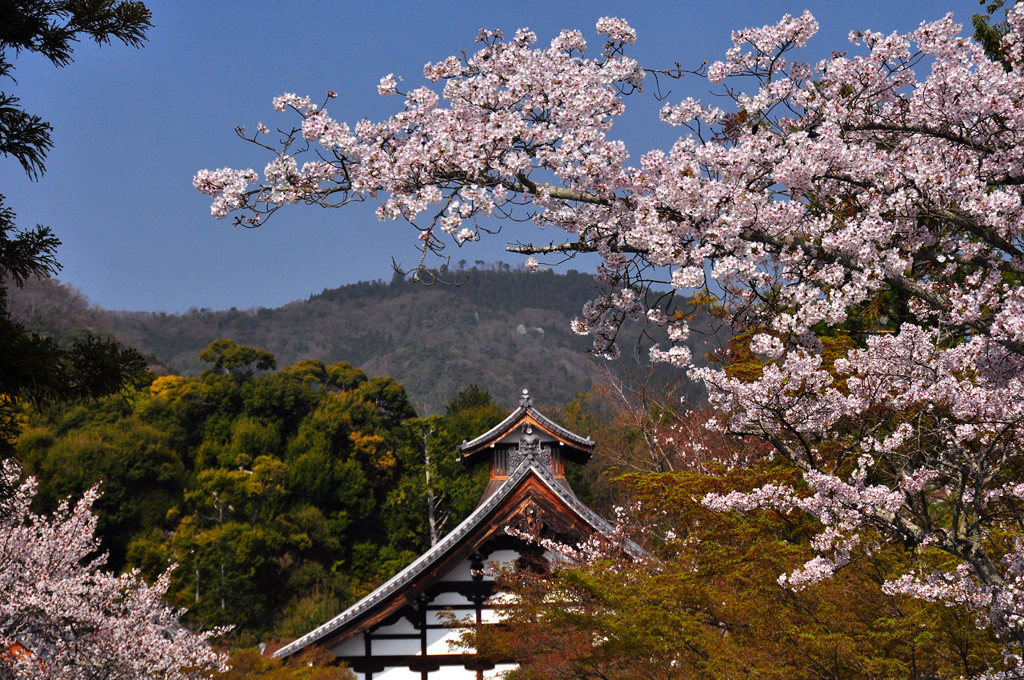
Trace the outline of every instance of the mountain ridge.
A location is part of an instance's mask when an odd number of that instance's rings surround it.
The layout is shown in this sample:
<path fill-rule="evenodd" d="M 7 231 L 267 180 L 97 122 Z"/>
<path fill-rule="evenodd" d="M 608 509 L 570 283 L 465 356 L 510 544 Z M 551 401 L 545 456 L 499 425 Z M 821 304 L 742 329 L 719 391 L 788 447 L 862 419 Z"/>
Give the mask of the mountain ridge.
<path fill-rule="evenodd" d="M 10 316 L 40 332 L 59 337 L 87 331 L 111 336 L 138 349 L 171 374 L 196 375 L 206 367 L 197 354 L 215 339 L 227 338 L 272 352 L 281 366 L 307 359 L 349 362 L 370 374 L 391 376 L 405 387 L 418 413 L 435 413 L 462 388 L 473 382 L 489 390 L 497 400 L 512 405 L 523 387 L 528 387 L 540 403 L 562 405 L 606 376 L 606 371 L 647 370 L 630 357 L 609 364 L 586 353 L 591 340 L 573 334 L 569 325 L 585 303 L 601 293 L 592 276 L 572 270 L 561 275 L 548 271 L 530 273 L 500 265 L 487 269 L 475 268 L 448 273 L 462 284 L 428 286 L 396 276 L 390 282 L 374 281 L 343 285 L 276 308 L 214 310 L 194 309 L 184 313 L 109 311 L 88 303 L 86 296 L 72 286 L 53 280 L 34 281 L 22 289 L 11 289 Z M 642 330 L 637 323 L 623 330 L 624 344 L 634 342 Z M 702 356 L 709 346 L 694 347 L 696 356 Z"/>

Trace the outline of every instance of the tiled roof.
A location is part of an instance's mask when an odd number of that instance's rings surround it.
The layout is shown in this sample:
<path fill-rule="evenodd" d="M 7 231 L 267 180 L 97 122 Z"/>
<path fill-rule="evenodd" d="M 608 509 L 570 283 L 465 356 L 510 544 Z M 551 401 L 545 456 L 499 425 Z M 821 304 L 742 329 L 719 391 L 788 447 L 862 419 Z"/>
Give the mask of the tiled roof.
<path fill-rule="evenodd" d="M 492 439 L 502 436 L 510 427 L 525 415 L 528 414 L 543 426 L 558 436 L 588 451 L 594 447 L 595 442 L 590 437 L 582 437 L 559 425 L 533 407 L 528 391 L 524 389 L 523 394 L 518 407 L 494 427 L 470 441 L 464 441 L 458 447 L 464 454 L 488 443 Z"/>
<path fill-rule="evenodd" d="M 571 508 L 579 518 L 596 531 L 606 535 L 613 531 L 613 526 L 584 504 L 565 486 L 557 482 L 549 470 L 528 458 L 516 469 L 495 493 L 479 506 L 454 529 L 426 552 L 380 587 L 348 609 L 329 621 L 277 651 L 274 656 L 280 658 L 289 656 L 344 628 L 375 608 L 386 603 L 455 547 L 513 492 L 526 477 L 532 473 L 541 479 L 550 490 Z M 625 547 L 633 554 L 641 554 L 643 549 L 631 543 Z"/>

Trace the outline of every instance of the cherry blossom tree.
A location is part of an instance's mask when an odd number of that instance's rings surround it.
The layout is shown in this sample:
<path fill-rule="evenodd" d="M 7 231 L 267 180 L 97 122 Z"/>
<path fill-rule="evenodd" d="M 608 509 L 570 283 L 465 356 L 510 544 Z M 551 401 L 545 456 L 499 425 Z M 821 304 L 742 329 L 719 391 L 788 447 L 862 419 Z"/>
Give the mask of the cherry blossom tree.
<path fill-rule="evenodd" d="M 30 512 L 36 486 L 32 478 L 18 485 L 18 468 L 7 462 L 1 471 L 5 488 L 14 490 L 0 502 L 0 678 L 60 678 L 70 680 L 157 678 L 167 680 L 208 677 L 223 666 L 223 656 L 209 648 L 209 640 L 222 631 L 195 634 L 179 623 L 180 613 L 160 601 L 170 582 L 167 571 L 150 587 L 136 571 L 117 575 L 105 572 L 95 535 L 96 519 L 90 508 L 99 495 L 95 487 L 73 506 L 65 501 L 50 519 Z"/>
<path fill-rule="evenodd" d="M 707 496 L 704 503 L 717 510 L 772 507 L 805 511 L 819 520 L 815 557 L 780 580 L 797 590 L 835 574 L 870 535 L 948 556 L 947 567 L 917 568 L 886 581 L 886 591 L 971 607 L 1006 642 L 1006 678 L 1024 675 L 1024 546 L 1021 529 L 1024 494 L 1024 211 L 1024 7 L 1010 9 L 998 61 L 991 58 L 948 16 L 905 35 L 857 31 L 850 34 L 851 47 L 811 65 L 798 56 L 818 27 L 810 13 L 733 34 L 734 47 L 700 74 L 731 103 L 727 110 L 690 98 L 665 103 L 660 118 L 683 132 L 671 148 L 634 155 L 611 135 L 613 124 L 646 81 L 683 76 L 679 67 L 646 69 L 625 54 L 637 36 L 624 20 L 604 18 L 596 26 L 605 43 L 592 58 L 582 33 L 564 30 L 545 48 L 525 29 L 506 41 L 500 32 L 483 31 L 478 52 L 425 65 L 428 85 L 405 90 L 393 73 L 380 79 L 380 94 L 403 97 L 404 107 L 384 122 L 338 123 L 323 105 L 290 93 L 274 99 L 275 110 L 299 115 L 297 125 L 272 133 L 261 123 L 249 140 L 274 154 L 261 176 L 252 170 L 199 171 L 194 186 L 214 197 L 212 215 L 255 227 L 284 205 L 302 202 L 330 207 L 376 198 L 380 219 L 405 219 L 417 228 L 425 266 L 448 245 L 475 240 L 497 220 L 525 220 L 569 235 L 563 243 L 515 245 L 533 268 L 546 256 L 596 251 L 603 259 L 597 274 L 611 292 L 585 307 L 575 329 L 594 336 L 597 351 L 615 354 L 614 337 L 624 317 L 642 317 L 666 328 L 671 342 L 650 352 L 706 385 L 724 431 L 769 441 L 778 459 L 799 472 L 798 482 Z M 726 309 L 748 359 L 743 366 L 696 367 L 687 345 L 687 318 L 673 313 L 673 298 L 690 295 Z M 650 283 L 667 277 L 671 293 L 651 296 Z"/>

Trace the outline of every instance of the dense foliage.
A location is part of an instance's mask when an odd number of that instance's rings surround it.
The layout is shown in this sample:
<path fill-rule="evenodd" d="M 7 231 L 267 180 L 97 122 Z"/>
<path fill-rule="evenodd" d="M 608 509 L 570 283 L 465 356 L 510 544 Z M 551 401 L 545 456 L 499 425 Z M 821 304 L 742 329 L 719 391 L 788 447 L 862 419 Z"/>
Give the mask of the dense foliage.
<path fill-rule="evenodd" d="M 296 637 L 328 619 L 429 547 L 428 496 L 435 504 L 435 532 L 445 533 L 473 508 L 482 493 L 483 477 L 463 469 L 455 455 L 455 444 L 488 428 L 505 415 L 484 391 L 455 402 L 444 417 L 416 418 L 402 387 L 390 378 L 373 378 L 346 363 L 301 362 L 272 372 L 274 357 L 267 352 L 220 339 L 203 352 L 212 366 L 199 377 L 164 376 L 127 400 L 118 397 L 64 407 L 31 418 L 16 448 L 27 469 L 39 478 L 39 506 L 50 507 L 66 495 L 79 494 L 100 480 L 103 494 L 96 503 L 100 532 L 113 568 L 137 567 L 154 576 L 176 562 L 168 590 L 172 602 L 189 608 L 188 620 L 204 624 L 233 625 L 241 642 L 265 636 Z"/>
<path fill-rule="evenodd" d="M 874 550 L 859 551 L 837 577 L 808 590 L 794 591 L 777 582 L 778 575 L 794 569 L 812 556 L 811 539 L 819 527 L 807 514 L 760 511 L 747 514 L 711 512 L 698 500 L 708 493 L 781 481 L 777 465 L 730 473 L 720 469 L 632 475 L 619 479 L 621 495 L 632 498 L 630 519 L 623 533 L 643 542 L 650 552 L 644 560 L 615 552 L 614 546 L 599 545 L 589 559 L 563 564 L 550 573 L 507 571 L 501 586 L 514 596 L 515 605 L 505 610 L 503 625 L 483 628 L 467 637 L 487 656 L 522 660 L 512 679 L 603 678 L 607 680 L 750 677 L 787 679 L 976 677 L 1000 659 L 999 646 L 988 631 L 978 629 L 971 611 L 884 593 L 879 586 L 916 560 L 938 568 L 945 558 L 935 550 L 919 554 L 895 544 L 878 544 Z"/>
<path fill-rule="evenodd" d="M 873 537 L 833 579 L 796 591 L 778 580 L 813 556 L 813 540 L 821 525 L 809 514 L 797 511 L 716 512 L 700 502 L 707 494 L 796 481 L 783 464 L 764 460 L 767 445 L 707 431 L 703 426 L 710 414 L 706 407 L 684 408 L 670 393 L 641 385 L 607 385 L 581 395 L 564 409 L 563 420 L 598 439 L 593 460 L 584 471 L 599 495 L 591 502 L 617 521 L 616 534 L 579 546 L 547 545 L 565 557 L 542 570 L 511 569 L 502 572 L 499 587 L 505 592 L 501 626 L 469 627 L 462 642 L 494 659 L 516 658 L 522 665 L 510 677 L 554 680 L 558 678 L 653 679 L 740 677 L 801 678 L 978 677 L 1000 661 L 1000 646 L 990 632 L 978 627 L 972 611 L 883 592 L 880 585 L 912 564 L 939 567 L 950 558 L 939 551 L 909 548 Z M 649 552 L 641 557 L 620 547 L 623 537 L 639 542 Z"/>

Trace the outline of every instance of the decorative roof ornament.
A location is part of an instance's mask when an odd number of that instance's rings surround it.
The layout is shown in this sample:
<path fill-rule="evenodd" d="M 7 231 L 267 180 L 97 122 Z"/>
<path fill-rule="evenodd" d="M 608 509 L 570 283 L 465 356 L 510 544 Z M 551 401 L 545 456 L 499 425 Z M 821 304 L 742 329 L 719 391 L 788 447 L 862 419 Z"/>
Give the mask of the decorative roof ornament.
<path fill-rule="evenodd" d="M 536 433 L 534 433 L 532 426 L 528 423 L 525 427 L 518 443 L 518 451 L 524 454 L 533 455 L 540 451 L 540 439 Z"/>
<path fill-rule="evenodd" d="M 534 431 L 532 425 L 527 423 L 516 447 L 509 452 L 509 469 L 514 470 L 525 460 L 529 460 L 550 469 L 552 462 L 552 454 L 550 446 L 542 446 L 539 436 Z"/>
<path fill-rule="evenodd" d="M 521 397 L 519 403 L 520 406 L 524 408 L 529 408 L 533 406 L 532 398 L 527 388 L 523 388 Z"/>
<path fill-rule="evenodd" d="M 535 408 L 529 391 L 524 388 L 516 409 L 503 420 L 486 432 L 471 440 L 462 442 L 458 448 L 464 463 L 471 464 L 478 460 L 490 460 L 491 454 L 484 451 L 490 451 L 496 446 L 516 446 L 520 437 L 515 434 L 517 429 L 529 423 L 533 428 L 555 439 L 563 455 L 568 455 L 570 460 L 582 463 L 589 459 L 595 444 L 591 437 L 583 437 L 570 431 L 556 423 Z"/>

